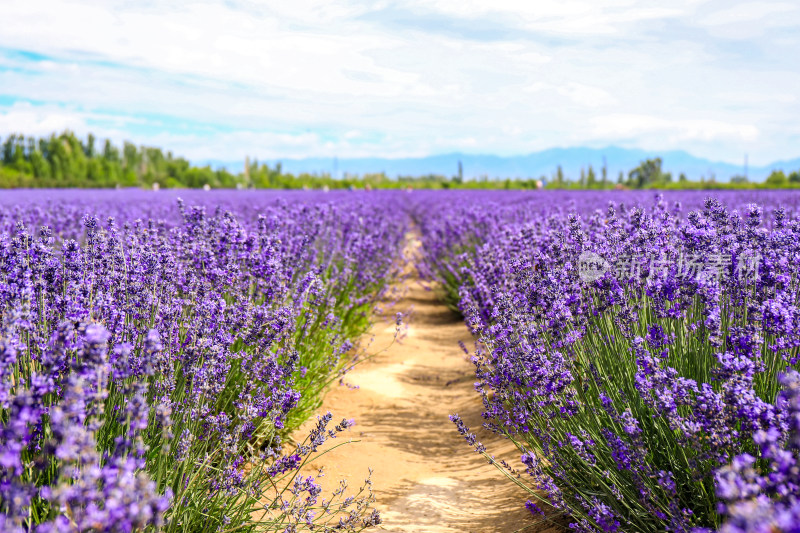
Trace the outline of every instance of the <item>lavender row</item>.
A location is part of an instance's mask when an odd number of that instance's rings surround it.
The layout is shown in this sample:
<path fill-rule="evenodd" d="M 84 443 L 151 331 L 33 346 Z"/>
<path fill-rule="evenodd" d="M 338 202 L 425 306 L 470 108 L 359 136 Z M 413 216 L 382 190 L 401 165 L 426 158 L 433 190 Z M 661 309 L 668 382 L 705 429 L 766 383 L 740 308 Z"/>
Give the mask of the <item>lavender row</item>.
<path fill-rule="evenodd" d="M 496 194 L 491 197 L 461 194 L 456 202 L 430 209 L 431 197 L 420 199 L 415 211 L 427 255 L 419 270 L 443 287 L 443 296 L 462 313 L 479 340 L 474 359 L 487 427 L 517 443 L 526 473 L 518 481 L 528 487 L 530 512 L 562 522 L 577 531 L 797 531 L 800 516 L 800 364 L 800 311 L 797 300 L 800 269 L 800 220 L 797 216 L 798 197 L 765 193 L 752 197 L 730 194 L 712 200 L 694 192 L 652 197 L 624 194 L 555 194 L 524 197 Z M 491 456 L 455 415 L 458 429 L 475 449 L 491 460 Z"/>
<path fill-rule="evenodd" d="M 352 342 L 368 328 L 374 308 L 398 270 L 405 220 L 391 196 L 305 197 L 248 194 L 190 197 L 186 203 L 166 194 L 67 193 L 46 192 L 36 197 L 21 193 L 0 202 L 0 424 L 0 529 L 7 531 L 273 531 L 304 529 L 359 530 L 380 521 L 372 509 L 369 481 L 353 495 L 342 489 L 324 498 L 314 476 L 301 475 L 300 468 L 327 438 L 334 437 L 351 423 L 323 417 L 305 442 L 292 446 L 281 442 L 319 406 L 324 387 L 352 365 L 359 353 Z"/>

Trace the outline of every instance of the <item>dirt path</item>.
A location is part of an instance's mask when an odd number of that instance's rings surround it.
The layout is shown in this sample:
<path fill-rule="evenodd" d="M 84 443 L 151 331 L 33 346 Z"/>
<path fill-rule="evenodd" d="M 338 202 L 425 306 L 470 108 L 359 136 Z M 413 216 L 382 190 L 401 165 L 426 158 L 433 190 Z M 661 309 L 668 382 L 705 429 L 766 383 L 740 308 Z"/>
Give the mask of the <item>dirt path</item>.
<path fill-rule="evenodd" d="M 405 338 L 347 374 L 347 381 L 360 387 L 357 391 L 338 385 L 325 397 L 322 412 L 330 410 L 335 419 L 353 417 L 357 424 L 350 432 L 350 437 L 361 440 L 335 450 L 312 464 L 325 467 L 327 484 L 334 484 L 340 479 L 347 479 L 351 487 L 358 487 L 372 466 L 374 488 L 385 531 L 406 532 L 512 532 L 532 522 L 531 517 L 524 508 L 526 493 L 507 480 L 468 446 L 447 417 L 457 412 L 474 431 L 481 426 L 481 402 L 473 390 L 474 374 L 472 365 L 458 345 L 459 339 L 470 347 L 472 339 L 463 322 L 437 300 L 435 294 L 412 279 L 408 281 L 409 290 L 392 311 L 413 309 Z M 479 436 L 491 453 L 519 464 L 518 455 L 512 446 L 481 430 Z M 395 326 L 382 319 L 375 326 L 371 352 L 390 346 L 395 332 Z M 407 253 L 412 261 L 418 243 L 411 239 Z"/>

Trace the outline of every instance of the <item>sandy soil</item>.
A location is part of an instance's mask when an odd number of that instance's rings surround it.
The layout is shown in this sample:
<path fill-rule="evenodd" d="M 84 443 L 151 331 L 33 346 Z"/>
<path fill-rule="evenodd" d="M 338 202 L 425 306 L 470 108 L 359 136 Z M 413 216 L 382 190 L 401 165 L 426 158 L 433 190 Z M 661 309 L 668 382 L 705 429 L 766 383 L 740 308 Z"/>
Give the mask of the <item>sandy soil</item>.
<path fill-rule="evenodd" d="M 533 519 L 523 506 L 528 496 L 468 446 L 447 416 L 457 412 L 474 431 L 481 427 L 481 402 L 473 388 L 473 366 L 458 345 L 459 339 L 469 347 L 473 341 L 462 321 L 437 300 L 435 294 L 412 277 L 405 295 L 391 311 L 412 309 L 404 339 L 392 344 L 396 326 L 384 319 L 376 322 L 370 352 L 388 348 L 349 372 L 345 380 L 361 388 L 354 390 L 336 385 L 325 397 L 321 412 L 332 411 L 334 419 L 355 418 L 357 425 L 343 436 L 360 440 L 334 450 L 312 464 L 325 467 L 324 485 L 335 486 L 338 479 L 347 479 L 351 488 L 359 487 L 372 467 L 376 505 L 383 518 L 382 530 L 397 532 L 512 532 L 532 524 Z M 519 466 L 519 455 L 513 447 L 482 429 L 478 435 L 493 455 Z M 410 268 L 418 243 L 412 239 L 407 250 Z M 532 526 L 525 531 L 556 532 L 555 528 Z"/>

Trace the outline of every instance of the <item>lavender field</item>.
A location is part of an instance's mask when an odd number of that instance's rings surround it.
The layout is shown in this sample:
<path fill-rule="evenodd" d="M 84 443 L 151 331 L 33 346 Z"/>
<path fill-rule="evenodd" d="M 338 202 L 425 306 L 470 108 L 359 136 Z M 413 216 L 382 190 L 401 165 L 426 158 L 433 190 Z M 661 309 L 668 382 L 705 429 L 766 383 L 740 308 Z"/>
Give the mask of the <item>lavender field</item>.
<path fill-rule="evenodd" d="M 800 532 L 800 323 L 800 194 L 786 191 L 653 192 L 647 191 L 338 191 L 41 191 L 4 191 L 0 201 L 0 531 L 357 531 L 378 526 L 391 531 L 489 531 L 472 517 L 498 506 L 515 524 L 494 522 L 496 531 Z M 364 369 L 379 373 L 382 344 L 368 342 L 380 328 L 393 332 L 394 372 L 406 361 L 421 360 L 416 381 L 436 383 L 441 376 L 424 363 L 455 347 L 433 331 L 429 353 L 415 348 L 414 327 L 433 315 L 413 314 L 414 291 L 428 291 L 443 310 L 430 328 L 466 326 L 470 338 L 461 345 L 473 364 L 451 355 L 469 373 L 463 399 L 439 395 L 436 401 L 451 417 L 432 420 L 430 433 L 420 421 L 433 411 L 423 395 L 413 397 L 409 416 L 384 419 L 378 432 L 368 417 L 382 407 L 371 400 L 362 412 L 328 414 L 331 392 Z M 459 507 L 460 525 L 419 521 L 397 495 L 355 472 L 332 471 L 356 482 L 323 481 L 316 469 L 322 453 L 356 436 L 361 441 L 336 448 L 341 464 L 388 469 L 403 459 L 360 452 L 358 446 L 382 437 L 389 453 L 402 434 L 416 437 L 402 453 L 417 453 L 409 462 L 445 474 L 449 450 L 431 445 L 460 440 L 458 458 L 516 493 L 509 503 L 487 498 Z M 387 412 L 398 411 L 404 388 L 393 397 L 381 390 Z M 478 481 L 459 472 L 450 475 L 465 486 Z M 449 392 L 459 375 L 435 385 Z M 456 497 L 430 490 L 427 499 Z M 478 421 L 460 411 L 474 405 Z M 346 389 L 349 399 L 370 392 Z"/>

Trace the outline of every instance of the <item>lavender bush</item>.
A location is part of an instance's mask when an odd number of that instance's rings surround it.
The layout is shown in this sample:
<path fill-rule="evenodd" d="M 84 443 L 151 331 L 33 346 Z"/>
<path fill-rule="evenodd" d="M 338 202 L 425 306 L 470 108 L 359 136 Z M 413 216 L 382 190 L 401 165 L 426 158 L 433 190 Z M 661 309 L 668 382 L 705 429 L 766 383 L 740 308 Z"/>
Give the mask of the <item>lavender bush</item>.
<path fill-rule="evenodd" d="M 600 210 L 597 199 L 572 195 L 572 205 L 545 199 L 454 207 L 418 219 L 429 254 L 423 271 L 443 283 L 458 285 L 460 309 L 481 341 L 474 358 L 488 427 L 514 441 L 521 451 L 533 500 L 542 499 L 564 515 L 576 531 L 686 531 L 721 528 L 725 531 L 795 531 L 798 512 L 797 373 L 800 312 L 797 307 L 800 223 L 793 215 L 797 198 L 760 197 L 772 212 L 729 195 L 727 205 L 685 194 L 669 202 L 659 196 L 652 208 L 628 207 L 612 201 Z M 462 226 L 473 244 L 465 250 L 460 241 L 449 255 L 448 231 Z M 487 453 L 456 416 L 457 427 L 479 452 Z M 697 208 L 686 213 L 677 199 Z"/>
<path fill-rule="evenodd" d="M 352 341 L 368 327 L 371 311 L 397 270 L 404 219 L 387 206 L 390 196 L 367 203 L 357 198 L 340 198 L 335 202 L 249 195 L 221 197 L 217 207 L 201 203 L 189 206 L 169 198 L 141 203 L 110 193 L 91 201 L 67 198 L 46 206 L 23 194 L 17 203 L 0 205 L 0 507 L 0 529 L 11 531 L 125 531 L 142 530 L 193 531 L 329 529 L 360 530 L 381 520 L 372 510 L 369 481 L 353 496 L 343 488 L 324 500 L 314 477 L 299 474 L 302 465 L 319 450 L 323 441 L 347 429 L 347 420 L 333 427 L 329 416 L 323 417 L 306 441 L 290 448 L 281 441 L 317 408 L 326 384 L 340 375 L 358 355 Z M 93 212 L 115 215 L 100 219 Z"/>

